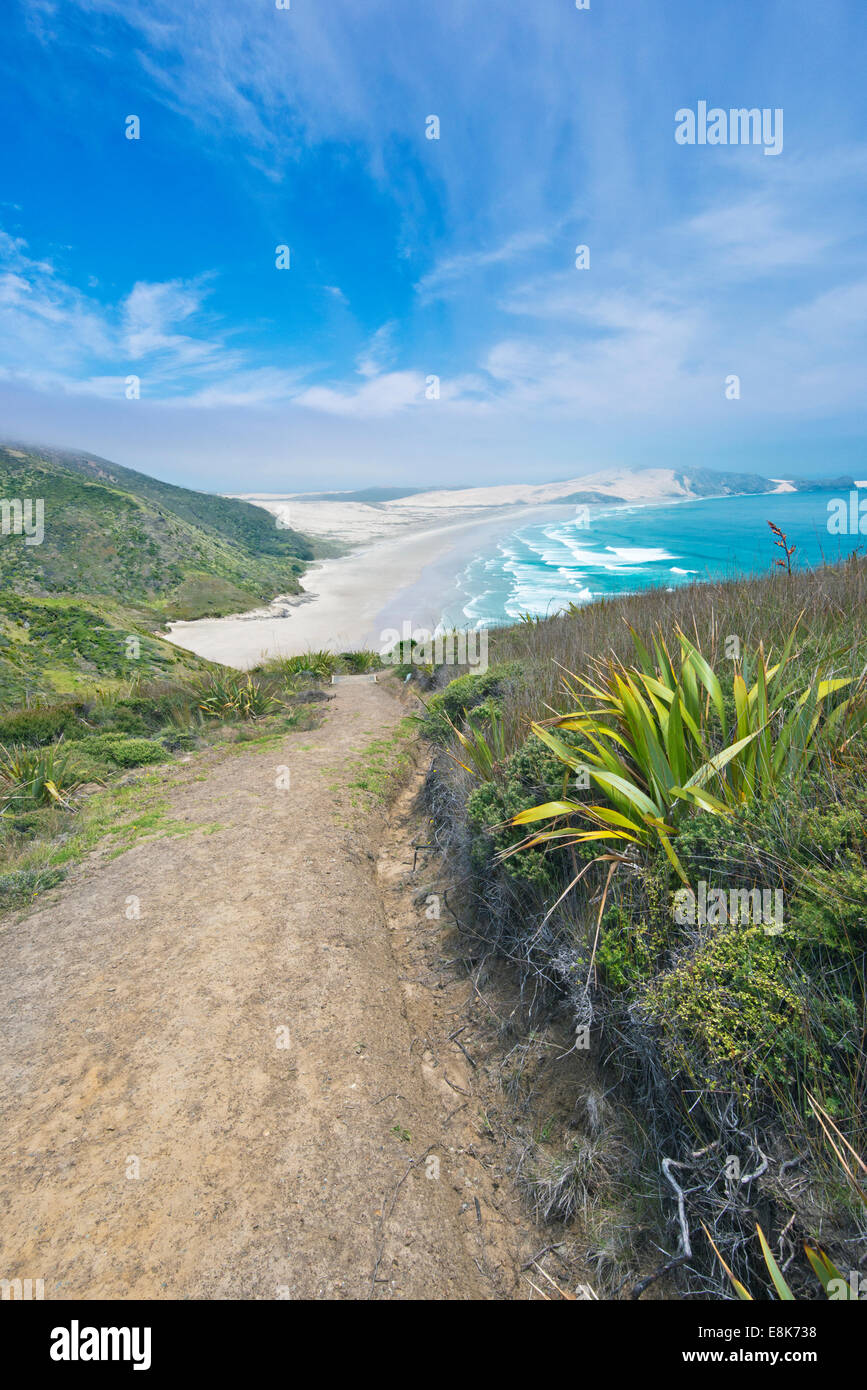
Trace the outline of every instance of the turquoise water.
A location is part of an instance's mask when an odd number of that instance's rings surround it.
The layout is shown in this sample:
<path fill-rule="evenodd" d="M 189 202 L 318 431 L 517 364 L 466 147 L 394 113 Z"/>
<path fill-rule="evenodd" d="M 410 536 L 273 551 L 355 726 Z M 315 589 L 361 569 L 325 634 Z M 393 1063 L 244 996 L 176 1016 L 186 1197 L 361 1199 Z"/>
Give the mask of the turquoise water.
<path fill-rule="evenodd" d="M 796 546 L 792 565 L 800 568 L 845 557 L 862 542 L 864 537 L 831 535 L 827 528 L 829 499 L 843 494 L 829 491 L 701 500 L 671 505 L 592 510 L 588 527 L 574 517 L 520 526 L 474 557 L 457 580 L 456 594 L 445 616 L 448 625 L 485 627 L 513 621 L 525 613 L 545 615 L 566 607 L 570 602 L 584 603 L 604 595 L 633 592 L 652 587 L 673 588 L 699 579 L 768 573 L 781 550 L 775 549 L 767 521 L 773 520 Z"/>

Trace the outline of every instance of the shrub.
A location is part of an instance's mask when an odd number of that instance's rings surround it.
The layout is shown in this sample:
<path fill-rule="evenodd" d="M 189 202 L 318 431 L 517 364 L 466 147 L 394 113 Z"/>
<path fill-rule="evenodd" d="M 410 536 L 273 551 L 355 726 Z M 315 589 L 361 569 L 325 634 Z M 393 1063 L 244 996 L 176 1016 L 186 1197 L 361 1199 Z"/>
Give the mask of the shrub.
<path fill-rule="evenodd" d="M 107 746 L 105 755 L 118 766 L 125 768 L 140 766 L 165 761 L 168 756 L 165 749 L 158 743 L 143 738 L 119 740 Z"/>
<path fill-rule="evenodd" d="M 490 667 L 486 672 L 469 672 L 453 680 L 441 691 L 433 695 L 428 702 L 426 715 L 421 719 L 421 729 L 424 736 L 436 742 L 445 743 L 453 736 L 450 722 L 458 722 L 462 714 L 473 710 L 484 701 L 496 702 L 503 691 L 504 687 L 522 675 L 521 663 L 513 662 L 503 665 Z"/>
<path fill-rule="evenodd" d="M 367 649 L 359 649 L 340 653 L 340 662 L 347 671 L 354 673 L 364 673 L 381 669 L 382 661 L 378 653 Z"/>
<path fill-rule="evenodd" d="M 5 745 L 18 743 L 28 746 L 38 746 L 50 743 L 80 726 L 71 705 L 40 705 L 0 715 L 0 743 Z"/>
<path fill-rule="evenodd" d="M 150 724 L 138 711 L 127 702 L 123 702 L 107 713 L 101 722 L 103 726 L 115 731 L 132 736 L 143 737 L 151 732 Z"/>
<path fill-rule="evenodd" d="M 487 870 L 496 854 L 513 847 L 524 838 L 523 832 L 505 823 L 514 815 L 532 805 L 541 797 L 547 799 L 564 793 L 564 768 L 558 758 L 534 735 L 519 748 L 505 760 L 499 777 L 474 789 L 467 799 L 467 819 L 472 833 L 471 854 L 474 867 L 479 871 Z M 553 891 L 560 882 L 561 866 L 543 849 L 536 848 L 522 851 L 507 861 L 506 870 L 511 878 Z"/>
<path fill-rule="evenodd" d="M 767 935 L 761 926 L 719 929 L 666 973 L 653 980 L 642 995 L 642 1010 L 660 1031 L 660 1047 L 670 1078 L 679 1077 L 681 1089 L 693 1092 L 696 1085 L 716 1091 L 731 1088 L 747 1110 L 756 1099 L 756 1083 L 763 1083 L 764 1101 L 769 1087 L 789 1087 L 796 1079 L 792 1064 L 793 1038 L 800 1029 L 803 1007 L 799 995 L 792 987 L 792 972 L 782 938 Z"/>
<path fill-rule="evenodd" d="M 119 701 L 111 718 L 106 721 L 106 727 L 115 728 L 132 735 L 146 736 L 166 724 L 181 728 L 189 728 L 192 724 L 202 724 L 202 715 L 198 708 L 198 686 L 167 682 L 154 682 L 146 685 L 140 685 L 136 693 Z"/>
<path fill-rule="evenodd" d="M 160 741 L 165 748 L 173 752 L 184 752 L 198 747 L 202 740 L 197 732 L 178 729 L 168 724 L 160 732 Z"/>
<path fill-rule="evenodd" d="M 75 752 L 90 756 L 98 761 L 107 762 L 119 767 L 132 767 L 165 761 L 168 755 L 161 745 L 151 740 L 140 738 L 131 739 L 121 733 L 114 731 L 89 736 L 75 743 Z"/>
<path fill-rule="evenodd" d="M 624 994 L 627 1005 L 643 986 L 664 968 L 669 951 L 677 942 L 668 881 L 667 861 L 636 867 L 634 873 L 613 882 L 610 904 L 603 916 L 596 957 L 600 978 L 605 988 L 613 994 Z"/>

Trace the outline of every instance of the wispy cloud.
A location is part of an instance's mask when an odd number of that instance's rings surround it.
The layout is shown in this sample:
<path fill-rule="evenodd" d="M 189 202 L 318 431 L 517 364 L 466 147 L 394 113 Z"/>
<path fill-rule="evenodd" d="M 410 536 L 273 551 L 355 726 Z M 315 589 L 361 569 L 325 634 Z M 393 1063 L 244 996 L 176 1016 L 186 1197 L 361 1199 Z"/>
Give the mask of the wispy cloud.
<path fill-rule="evenodd" d="M 136 282 L 118 302 L 105 303 L 69 284 L 48 260 L 31 258 L 25 242 L 0 231 L 0 338 L 4 343 L 2 370 L 6 379 L 17 379 L 43 389 L 78 395 L 122 397 L 127 375 L 140 375 L 148 391 L 155 396 L 201 398 L 203 377 L 226 382 L 244 365 L 244 354 L 229 345 L 206 311 L 207 275 L 194 281 Z"/>
<path fill-rule="evenodd" d="M 389 321 L 376 330 L 362 352 L 358 357 L 356 363 L 357 371 L 366 378 L 373 378 L 379 376 L 386 365 L 393 361 L 395 352 L 393 341 L 396 325 L 395 321 Z"/>
<path fill-rule="evenodd" d="M 418 372 L 405 371 L 386 373 L 372 377 L 358 387 L 340 388 L 317 386 L 310 387 L 296 394 L 294 402 L 296 406 L 333 415 L 358 418 L 369 418 L 390 416 L 424 400 L 425 378 Z"/>
<path fill-rule="evenodd" d="M 444 258 L 422 277 L 414 287 L 423 302 L 429 302 L 449 291 L 456 292 L 461 282 L 475 273 L 510 263 L 528 253 L 550 244 L 553 232 L 549 230 L 515 233 L 498 246 L 485 250 L 477 250 Z"/>

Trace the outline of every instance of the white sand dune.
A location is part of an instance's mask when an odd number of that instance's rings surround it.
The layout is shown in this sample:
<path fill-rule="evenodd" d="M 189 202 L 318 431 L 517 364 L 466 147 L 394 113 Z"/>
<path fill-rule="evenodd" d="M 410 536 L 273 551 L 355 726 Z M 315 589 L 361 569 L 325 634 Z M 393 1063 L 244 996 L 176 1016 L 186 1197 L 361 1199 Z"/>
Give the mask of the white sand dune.
<path fill-rule="evenodd" d="M 553 483 L 537 484 L 515 484 L 434 490 L 376 504 L 347 500 L 336 493 L 333 500 L 312 500 L 303 493 L 285 494 L 246 493 L 233 495 L 265 508 L 287 525 L 308 534 L 359 545 L 450 522 L 485 518 L 504 508 L 511 508 L 519 518 L 527 507 L 553 506 L 578 493 L 634 504 L 690 500 L 704 494 L 690 484 L 690 473 L 661 468 L 642 470 L 616 469 L 586 474 Z M 794 490 L 790 481 L 769 479 L 768 492 Z M 720 475 L 722 493 L 725 489 L 725 475 Z"/>

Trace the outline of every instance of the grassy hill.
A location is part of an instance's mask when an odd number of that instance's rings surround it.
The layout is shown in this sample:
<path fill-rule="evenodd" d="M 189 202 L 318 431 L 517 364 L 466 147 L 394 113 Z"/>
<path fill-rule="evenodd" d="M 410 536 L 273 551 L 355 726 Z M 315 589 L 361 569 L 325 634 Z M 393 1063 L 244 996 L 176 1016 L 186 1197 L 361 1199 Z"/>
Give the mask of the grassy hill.
<path fill-rule="evenodd" d="M 69 692 L 90 683 L 138 675 L 164 675 L 173 667 L 194 668 L 202 663 L 183 657 L 155 635 L 167 620 L 221 615 L 246 610 L 280 593 L 297 592 L 299 576 L 314 554 L 311 543 L 294 530 L 278 528 L 268 514 L 253 505 L 181 488 L 91 456 L 50 449 L 0 446 L 0 499 L 43 499 L 45 536 L 40 544 L 27 544 L 25 535 L 0 535 L 0 703 L 8 705 L 53 692 Z M 126 642 L 129 635 L 138 637 L 138 648 Z"/>

